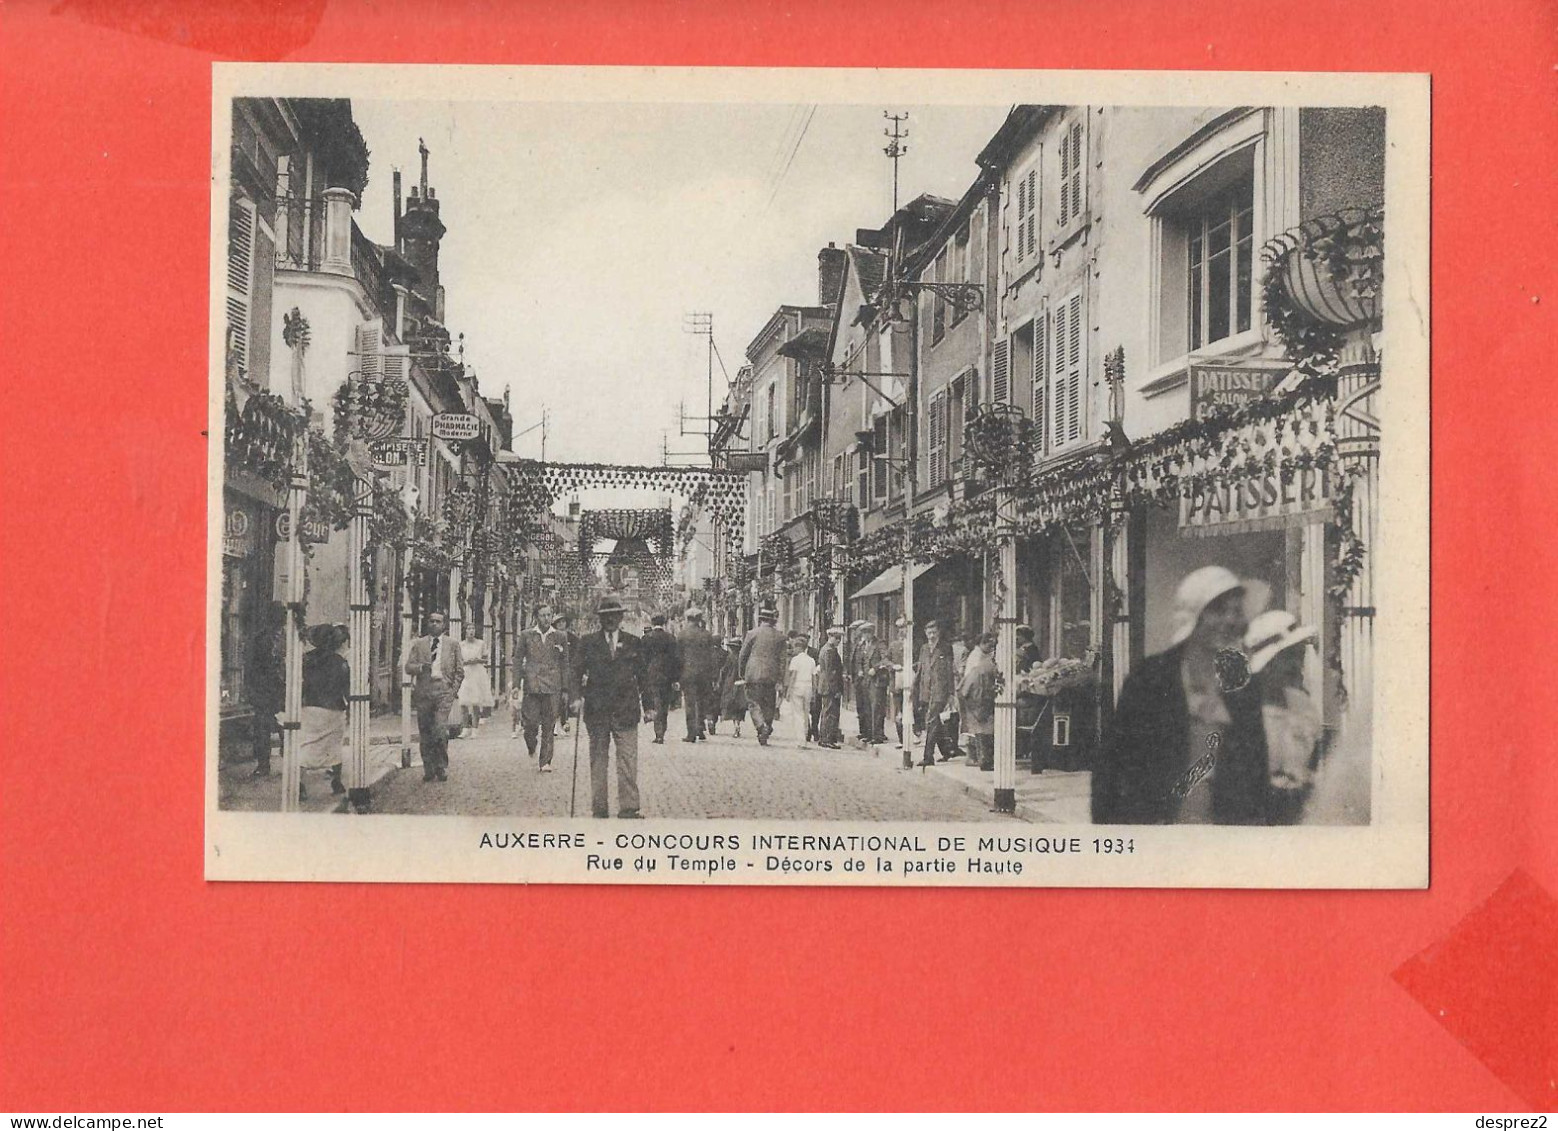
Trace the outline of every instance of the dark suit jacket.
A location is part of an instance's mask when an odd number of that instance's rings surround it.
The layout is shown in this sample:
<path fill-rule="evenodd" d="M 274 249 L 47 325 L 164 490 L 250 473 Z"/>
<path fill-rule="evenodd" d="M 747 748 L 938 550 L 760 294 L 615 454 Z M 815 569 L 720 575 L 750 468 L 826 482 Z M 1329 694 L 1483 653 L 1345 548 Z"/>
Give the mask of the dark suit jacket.
<path fill-rule="evenodd" d="M 1189 768 L 1205 753 L 1189 751 L 1189 719 L 1181 672 L 1184 650 L 1182 645 L 1146 659 L 1127 677 L 1092 774 L 1092 820 L 1100 824 L 1144 824 L 1172 822 L 1179 804 L 1173 792 Z M 1223 695 L 1231 720 L 1217 751 L 1212 783 L 1213 820 L 1220 824 L 1266 824 L 1267 752 L 1258 695 L 1252 685 Z"/>
<path fill-rule="evenodd" d="M 950 644 L 943 640 L 934 646 L 927 642 L 922 648 L 915 672 L 914 691 L 914 702 L 932 713 L 938 713 L 945 709 L 956 689 Z"/>
<path fill-rule="evenodd" d="M 650 688 L 663 692 L 681 678 L 681 655 L 676 640 L 664 628 L 651 628 L 640 640 L 640 650 L 643 658 L 645 683 Z"/>
<path fill-rule="evenodd" d="M 817 687 L 817 693 L 822 696 L 841 695 L 843 688 L 843 664 L 838 648 L 830 644 L 825 644 L 821 649 Z"/>
<path fill-rule="evenodd" d="M 571 697 L 584 699 L 583 718 L 591 726 L 605 725 L 618 729 L 636 727 L 640 718 L 641 702 L 646 687 L 640 638 L 624 631 L 618 631 L 618 648 L 615 657 L 610 654 L 606 634 L 598 630 L 583 637 L 573 650 L 569 684 Z"/>
<path fill-rule="evenodd" d="M 682 667 L 682 678 L 689 681 L 714 680 L 718 678 L 724 659 L 724 651 L 718 639 L 707 630 L 696 625 L 688 625 L 677 637 Z"/>

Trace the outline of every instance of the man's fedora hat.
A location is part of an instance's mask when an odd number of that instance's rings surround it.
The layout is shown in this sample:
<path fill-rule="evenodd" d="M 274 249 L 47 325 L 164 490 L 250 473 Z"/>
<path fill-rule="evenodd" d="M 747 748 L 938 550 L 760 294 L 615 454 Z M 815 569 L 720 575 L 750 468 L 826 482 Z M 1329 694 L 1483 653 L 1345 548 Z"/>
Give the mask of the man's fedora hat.
<path fill-rule="evenodd" d="M 613 613 L 625 613 L 625 609 L 618 598 L 610 594 L 601 599 L 597 607 L 597 615 L 601 615 Z"/>

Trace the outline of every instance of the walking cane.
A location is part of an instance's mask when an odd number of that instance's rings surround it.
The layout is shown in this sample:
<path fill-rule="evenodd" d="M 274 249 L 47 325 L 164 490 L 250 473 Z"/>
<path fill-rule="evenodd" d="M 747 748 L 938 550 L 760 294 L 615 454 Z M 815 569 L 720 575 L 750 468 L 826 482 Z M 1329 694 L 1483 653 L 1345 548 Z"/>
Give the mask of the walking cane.
<path fill-rule="evenodd" d="M 570 795 L 570 804 L 569 815 L 571 819 L 575 816 L 575 805 L 577 774 L 577 767 L 579 751 L 579 733 L 583 726 L 582 713 L 574 720 L 573 749 L 573 762 L 571 774 Z"/>

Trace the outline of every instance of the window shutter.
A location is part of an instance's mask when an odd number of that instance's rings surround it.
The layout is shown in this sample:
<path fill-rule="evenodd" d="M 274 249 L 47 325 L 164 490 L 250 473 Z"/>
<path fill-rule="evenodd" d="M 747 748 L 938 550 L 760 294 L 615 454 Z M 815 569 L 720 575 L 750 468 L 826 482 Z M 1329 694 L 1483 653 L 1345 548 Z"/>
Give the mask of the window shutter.
<path fill-rule="evenodd" d="M 1082 154 L 1083 124 L 1079 121 L 1071 124 L 1068 138 L 1071 154 L 1071 214 L 1074 219 L 1082 214 L 1082 185 L 1083 163 Z"/>
<path fill-rule="evenodd" d="M 978 413 L 980 404 L 979 391 L 979 378 L 976 370 L 970 370 L 964 379 L 964 416 L 965 422 L 973 418 Z"/>
<path fill-rule="evenodd" d="M 928 417 L 929 477 L 931 487 L 939 486 L 946 479 L 946 454 L 945 443 L 947 422 L 946 417 L 946 392 L 943 388 L 932 395 Z"/>
<path fill-rule="evenodd" d="M 233 201 L 230 212 L 226 306 L 229 336 L 227 346 L 229 357 L 236 362 L 240 373 L 247 376 L 249 366 L 253 271 L 253 259 L 255 247 L 255 213 L 253 203 L 247 200 Z"/>
<path fill-rule="evenodd" d="M 1010 397 L 1009 363 L 1010 351 L 1009 340 L 1003 337 L 994 344 L 991 392 L 991 403 L 996 404 L 1008 403 Z"/>
<path fill-rule="evenodd" d="M 1019 177 L 1017 184 L 1017 214 L 1016 229 L 1014 238 L 1016 259 L 1020 264 L 1026 257 L 1026 245 L 1025 232 L 1028 212 L 1027 201 L 1028 177 Z"/>
<path fill-rule="evenodd" d="M 1059 207 L 1057 218 L 1057 225 L 1063 228 L 1070 218 L 1069 206 L 1069 181 L 1071 169 L 1070 152 L 1070 147 L 1064 136 L 1059 147 L 1060 169 L 1060 184 Z"/>
<path fill-rule="evenodd" d="M 1036 232 L 1038 210 L 1037 205 L 1037 165 L 1030 169 L 1025 179 L 1027 187 L 1028 215 L 1026 225 L 1026 250 L 1028 255 L 1035 255 L 1037 247 Z"/>
<path fill-rule="evenodd" d="M 1060 391 L 1064 397 L 1063 410 L 1064 443 L 1072 443 L 1081 437 L 1082 334 L 1082 294 L 1076 294 L 1066 302 L 1066 338 L 1057 341 L 1057 355 L 1064 344 L 1065 360 L 1065 375 Z M 1057 403 L 1057 431 L 1062 427 L 1062 405 Z"/>
<path fill-rule="evenodd" d="M 383 355 L 382 332 L 379 322 L 360 323 L 356 332 L 356 363 L 353 367 L 365 378 L 377 378 L 383 374 Z"/>
<path fill-rule="evenodd" d="M 1034 336 L 1031 372 L 1032 381 L 1031 386 L 1032 434 L 1037 439 L 1037 445 L 1042 449 L 1045 435 L 1046 365 L 1047 312 L 1042 310 L 1034 320 Z"/>
<path fill-rule="evenodd" d="M 380 356 L 383 375 L 387 379 L 405 382 L 409 376 L 409 346 L 400 345 L 384 347 Z"/>

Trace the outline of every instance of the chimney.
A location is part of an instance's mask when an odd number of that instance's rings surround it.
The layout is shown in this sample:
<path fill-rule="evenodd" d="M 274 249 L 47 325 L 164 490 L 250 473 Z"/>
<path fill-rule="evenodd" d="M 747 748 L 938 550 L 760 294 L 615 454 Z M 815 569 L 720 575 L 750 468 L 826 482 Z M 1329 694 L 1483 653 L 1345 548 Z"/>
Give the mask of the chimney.
<path fill-rule="evenodd" d="M 841 295 L 846 259 L 845 252 L 830 242 L 826 248 L 818 252 L 818 304 L 825 306 L 832 305 L 838 302 Z"/>
<path fill-rule="evenodd" d="M 393 168 L 392 173 L 393 215 L 392 242 L 398 252 L 400 249 L 400 222 L 402 211 L 401 174 L 399 168 Z"/>

